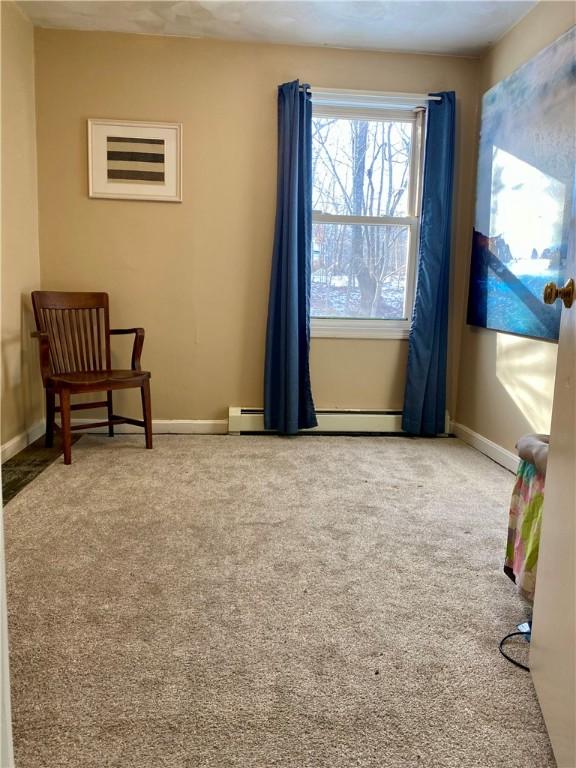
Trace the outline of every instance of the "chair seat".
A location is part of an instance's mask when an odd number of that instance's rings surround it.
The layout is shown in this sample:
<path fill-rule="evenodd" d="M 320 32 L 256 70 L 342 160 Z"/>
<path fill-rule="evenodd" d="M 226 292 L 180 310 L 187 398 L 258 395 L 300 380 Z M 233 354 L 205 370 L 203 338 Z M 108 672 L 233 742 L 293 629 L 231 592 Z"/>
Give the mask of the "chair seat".
<path fill-rule="evenodd" d="M 100 387 L 104 389 L 117 389 L 141 386 L 146 380 L 150 379 L 150 372 L 146 371 L 120 370 L 113 369 L 109 370 L 82 372 L 68 372 L 52 375 L 48 379 L 48 386 L 56 390 L 64 388 L 68 389 L 93 391 Z"/>

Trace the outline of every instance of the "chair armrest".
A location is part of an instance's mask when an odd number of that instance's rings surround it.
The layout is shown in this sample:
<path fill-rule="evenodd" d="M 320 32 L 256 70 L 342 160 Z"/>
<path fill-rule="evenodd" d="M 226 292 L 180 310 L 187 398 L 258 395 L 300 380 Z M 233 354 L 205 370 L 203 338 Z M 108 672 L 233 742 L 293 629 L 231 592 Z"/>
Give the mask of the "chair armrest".
<path fill-rule="evenodd" d="M 110 335 L 121 335 L 134 334 L 134 339 L 131 363 L 131 369 L 137 371 L 141 370 L 140 360 L 145 336 L 145 332 L 143 328 L 128 328 L 124 329 L 110 329 Z"/>
<path fill-rule="evenodd" d="M 45 383 L 50 374 L 50 348 L 49 335 L 45 332 L 35 331 L 31 333 L 31 337 L 38 339 L 39 344 L 40 366 L 43 382 Z"/>

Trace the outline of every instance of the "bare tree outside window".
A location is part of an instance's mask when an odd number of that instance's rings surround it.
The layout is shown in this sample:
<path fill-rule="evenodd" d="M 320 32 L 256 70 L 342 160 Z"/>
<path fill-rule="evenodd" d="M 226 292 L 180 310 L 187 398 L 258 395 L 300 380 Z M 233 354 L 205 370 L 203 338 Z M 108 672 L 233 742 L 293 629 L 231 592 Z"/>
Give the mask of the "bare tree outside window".
<path fill-rule="evenodd" d="M 406 275 L 411 233 L 410 218 L 410 193 L 414 121 L 410 119 L 369 119 L 315 114 L 313 121 L 313 200 L 312 287 L 311 314 L 316 317 L 401 319 L 405 317 Z"/>

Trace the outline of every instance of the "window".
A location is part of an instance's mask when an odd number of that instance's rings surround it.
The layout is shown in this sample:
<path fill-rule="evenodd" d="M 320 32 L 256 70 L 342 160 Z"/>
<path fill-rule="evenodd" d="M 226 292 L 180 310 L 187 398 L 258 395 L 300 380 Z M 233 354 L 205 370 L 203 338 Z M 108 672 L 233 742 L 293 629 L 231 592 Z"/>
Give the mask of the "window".
<path fill-rule="evenodd" d="M 387 94 L 351 94 L 313 91 L 312 152 L 313 189 L 312 274 L 311 302 L 312 336 L 402 337 L 407 336 L 413 303 L 420 190 L 421 147 L 421 109 L 416 110 L 413 104 L 386 106 Z"/>

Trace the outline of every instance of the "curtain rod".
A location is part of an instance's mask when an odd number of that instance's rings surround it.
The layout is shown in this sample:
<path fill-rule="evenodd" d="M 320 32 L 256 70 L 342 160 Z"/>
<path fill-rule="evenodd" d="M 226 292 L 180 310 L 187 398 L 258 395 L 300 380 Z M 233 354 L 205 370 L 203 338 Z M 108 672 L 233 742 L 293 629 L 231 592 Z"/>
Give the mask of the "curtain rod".
<path fill-rule="evenodd" d="M 334 96 L 334 97 L 347 95 L 353 97 L 359 97 L 368 99 L 372 101 L 383 100 L 392 100 L 400 102 L 408 100 L 413 101 L 442 101 L 442 96 L 433 96 L 423 93 L 410 93 L 388 92 L 352 90 L 328 88 L 312 86 L 305 86 L 312 89 L 312 96 L 315 92 L 329 96 Z"/>

